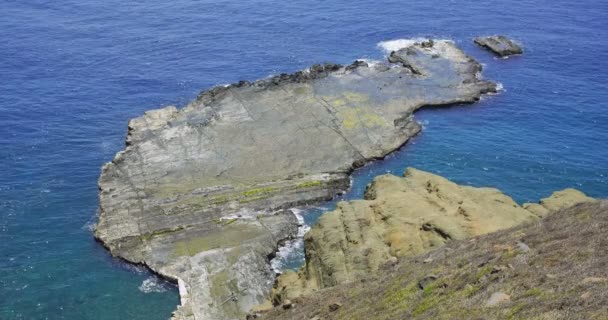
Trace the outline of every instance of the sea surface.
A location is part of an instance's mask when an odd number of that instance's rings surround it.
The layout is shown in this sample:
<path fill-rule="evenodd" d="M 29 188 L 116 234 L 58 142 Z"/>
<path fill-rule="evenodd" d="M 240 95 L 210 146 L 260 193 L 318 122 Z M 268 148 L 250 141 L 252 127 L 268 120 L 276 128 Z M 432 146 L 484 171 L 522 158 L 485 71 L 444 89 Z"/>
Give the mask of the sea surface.
<path fill-rule="evenodd" d="M 277 73 L 297 71 L 319 62 L 349 63 L 358 58 L 382 59 L 386 53 L 379 42 L 414 37 L 450 38 L 485 65 L 484 76 L 501 82 L 505 91 L 472 105 L 422 110 L 415 116 L 425 126 L 421 134 L 392 156 L 356 171 L 352 190 L 343 197 L 347 199 L 359 198 L 374 176 L 386 173 L 401 174 L 408 165 L 435 172 L 462 184 L 499 187 L 519 202 L 536 201 L 557 189 L 575 187 L 594 197 L 608 197 L 608 1 L 539 0 L 495 1 L 465 0 L 356 1 L 334 0 L 251 1 L 66 0 L 60 1 L 2 0 L 0 10 L 0 319 L 167 319 L 179 300 L 176 288 L 141 269 L 112 258 L 91 236 L 98 205 L 96 181 L 102 164 L 123 148 L 127 121 L 149 109 L 171 104 L 182 106 L 203 89 L 244 79 L 253 80 Z M 500 60 L 471 43 L 473 36 L 503 33 L 520 41 L 525 46 L 525 55 Z M 310 224 L 335 201 L 301 211 L 305 221 Z M 302 258 L 296 252 L 288 254 L 283 267 L 297 267 Z"/>

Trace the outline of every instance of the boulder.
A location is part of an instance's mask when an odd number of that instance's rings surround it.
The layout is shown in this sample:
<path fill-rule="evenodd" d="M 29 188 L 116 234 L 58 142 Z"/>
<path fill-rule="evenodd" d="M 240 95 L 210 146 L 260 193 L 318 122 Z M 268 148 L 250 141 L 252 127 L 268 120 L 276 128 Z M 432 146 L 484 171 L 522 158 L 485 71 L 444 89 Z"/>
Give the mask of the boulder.
<path fill-rule="evenodd" d="M 486 303 L 486 306 L 492 307 L 508 301 L 511 299 L 511 296 L 502 292 L 494 292 L 490 297 Z"/>

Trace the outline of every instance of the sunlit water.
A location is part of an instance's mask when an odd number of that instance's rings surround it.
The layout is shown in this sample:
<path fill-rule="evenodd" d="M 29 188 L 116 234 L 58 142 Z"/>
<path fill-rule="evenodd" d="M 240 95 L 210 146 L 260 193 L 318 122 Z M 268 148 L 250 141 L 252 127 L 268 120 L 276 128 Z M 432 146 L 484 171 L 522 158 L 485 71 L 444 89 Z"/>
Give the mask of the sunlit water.
<path fill-rule="evenodd" d="M 407 165 L 439 173 L 461 184 L 498 187 L 520 202 L 537 200 L 560 188 L 575 187 L 595 197 L 608 197 L 608 35 L 608 4 L 604 1 L 343 1 L 89 1 L 59 1 L 7 0 L 0 2 L 0 218 L 0 319 L 167 319 L 178 302 L 177 290 L 143 270 L 112 259 L 93 239 L 90 231 L 98 206 L 96 182 L 101 165 L 123 148 L 127 120 L 147 110 L 169 104 L 184 105 L 202 89 L 243 79 L 252 80 L 275 73 L 296 71 L 318 62 L 350 63 L 357 58 L 382 58 L 384 52 L 376 46 L 380 41 L 423 36 L 450 38 L 486 65 L 484 76 L 502 82 L 505 91 L 473 105 L 424 110 L 416 114 L 425 131 L 388 159 L 362 168 L 354 174 L 353 189 L 344 198 L 358 198 L 374 176 L 388 172 L 401 175 Z M 475 35 L 504 33 L 524 43 L 526 55 L 498 60 L 469 41 Z M 304 220 L 311 225 L 323 210 L 304 210 Z M 296 267 L 300 258 L 296 253 L 286 261 L 286 267 Z M 319 205 L 330 210 L 335 202 Z"/>

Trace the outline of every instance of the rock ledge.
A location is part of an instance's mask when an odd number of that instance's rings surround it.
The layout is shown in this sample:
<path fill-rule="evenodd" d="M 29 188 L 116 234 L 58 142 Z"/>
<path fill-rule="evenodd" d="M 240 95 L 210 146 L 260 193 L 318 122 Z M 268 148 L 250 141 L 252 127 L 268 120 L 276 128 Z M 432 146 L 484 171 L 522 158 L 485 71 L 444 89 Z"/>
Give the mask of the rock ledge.
<path fill-rule="evenodd" d="M 504 57 L 516 54 L 523 54 L 523 49 L 519 45 L 512 40 L 504 36 L 500 35 L 496 35 L 494 36 L 478 37 L 474 39 L 474 42 L 480 46 L 485 48 L 489 50 L 502 57 Z"/>
<path fill-rule="evenodd" d="M 100 199 L 99 221 L 94 234 L 113 254 L 134 263 L 145 264 L 155 271 L 179 282 L 181 305 L 173 316 L 180 319 L 240 319 L 254 306 L 260 304 L 270 293 L 275 276 L 268 261 L 280 242 L 295 236 L 298 222 L 288 209 L 313 202 L 327 200 L 350 187 L 349 172 L 371 160 L 380 159 L 401 146 L 421 129 L 411 115 L 422 106 L 475 102 L 482 94 L 496 91 L 496 84 L 480 79 L 481 65 L 465 54 L 450 41 L 414 43 L 390 55 L 395 64 L 381 62 L 372 64 L 359 61 L 347 66 L 333 64 L 317 65 L 307 70 L 252 82 L 247 81 L 206 91 L 180 111 L 173 106 L 147 112 L 129 122 L 126 146 L 111 162 L 104 165 L 99 181 Z"/>

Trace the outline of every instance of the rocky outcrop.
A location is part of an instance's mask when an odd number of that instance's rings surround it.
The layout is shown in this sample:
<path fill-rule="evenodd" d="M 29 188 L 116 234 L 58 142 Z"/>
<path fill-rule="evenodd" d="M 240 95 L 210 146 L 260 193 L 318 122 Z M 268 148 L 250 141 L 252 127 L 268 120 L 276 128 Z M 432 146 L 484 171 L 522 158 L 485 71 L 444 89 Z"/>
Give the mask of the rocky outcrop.
<path fill-rule="evenodd" d="M 570 189 L 554 193 L 552 197 L 543 200 L 537 205 L 527 204 L 526 208 L 533 208 L 533 213 L 520 206 L 509 197 L 496 189 L 461 186 L 439 176 L 408 167 L 403 177 L 389 175 L 377 176 L 365 191 L 365 199 L 339 203 L 336 210 L 323 215 L 305 236 L 306 265 L 297 273 L 289 270 L 278 278 L 274 296 L 275 304 L 282 299 L 293 299 L 320 289 L 351 282 L 376 273 L 382 267 L 406 256 L 417 255 L 441 246 L 452 240 L 474 237 L 519 225 L 526 222 L 537 221 L 539 212 L 546 214 L 543 210 L 556 210 L 565 206 L 593 200 L 578 191 Z"/>
<path fill-rule="evenodd" d="M 349 188 L 349 172 L 368 161 L 381 158 L 398 148 L 419 131 L 421 127 L 412 119 L 412 112 L 424 106 L 475 102 L 482 94 L 496 91 L 496 84 L 479 78 L 480 64 L 465 54 L 449 41 L 414 43 L 390 55 L 395 64 L 357 62 L 347 66 L 331 64 L 313 66 L 310 70 L 280 75 L 251 83 L 246 81 L 205 91 L 195 100 L 180 110 L 172 106 L 146 112 L 143 116 L 130 121 L 125 150 L 104 166 L 99 180 L 100 210 L 95 235 L 113 254 L 132 262 L 144 264 L 179 283 L 181 304 L 174 317 L 182 319 L 234 319 L 242 317 L 251 307 L 262 302 L 270 292 L 275 277 L 267 261 L 280 242 L 294 236 L 297 223 L 288 208 L 327 199 Z"/>
<path fill-rule="evenodd" d="M 474 42 L 480 46 L 485 48 L 493 52 L 499 56 L 504 57 L 516 54 L 523 54 L 523 49 L 519 45 L 512 40 L 504 36 L 500 35 L 496 35 L 494 36 L 478 37 L 474 39 Z"/>
<path fill-rule="evenodd" d="M 387 265 L 364 279 L 319 291 L 312 295 L 293 300 L 290 310 L 277 308 L 259 318 L 269 320 L 350 319 L 354 320 L 375 319 L 381 320 L 408 319 L 607 319 L 608 311 L 608 242 L 605 232 L 608 228 L 608 200 L 581 203 L 555 211 L 536 222 L 470 239 L 452 241 L 442 247 L 417 256 L 400 258 L 398 263 Z M 340 303 L 340 310 L 331 310 L 334 303 Z M 529 249 L 520 251 L 522 245 Z"/>
<path fill-rule="evenodd" d="M 593 198 L 588 198 L 585 194 L 575 189 L 569 188 L 563 190 L 554 192 L 551 196 L 540 200 L 539 203 L 524 203 L 522 207 L 540 217 L 546 216 L 549 212 L 556 211 L 563 208 L 569 207 L 575 204 L 589 201 Z"/>

